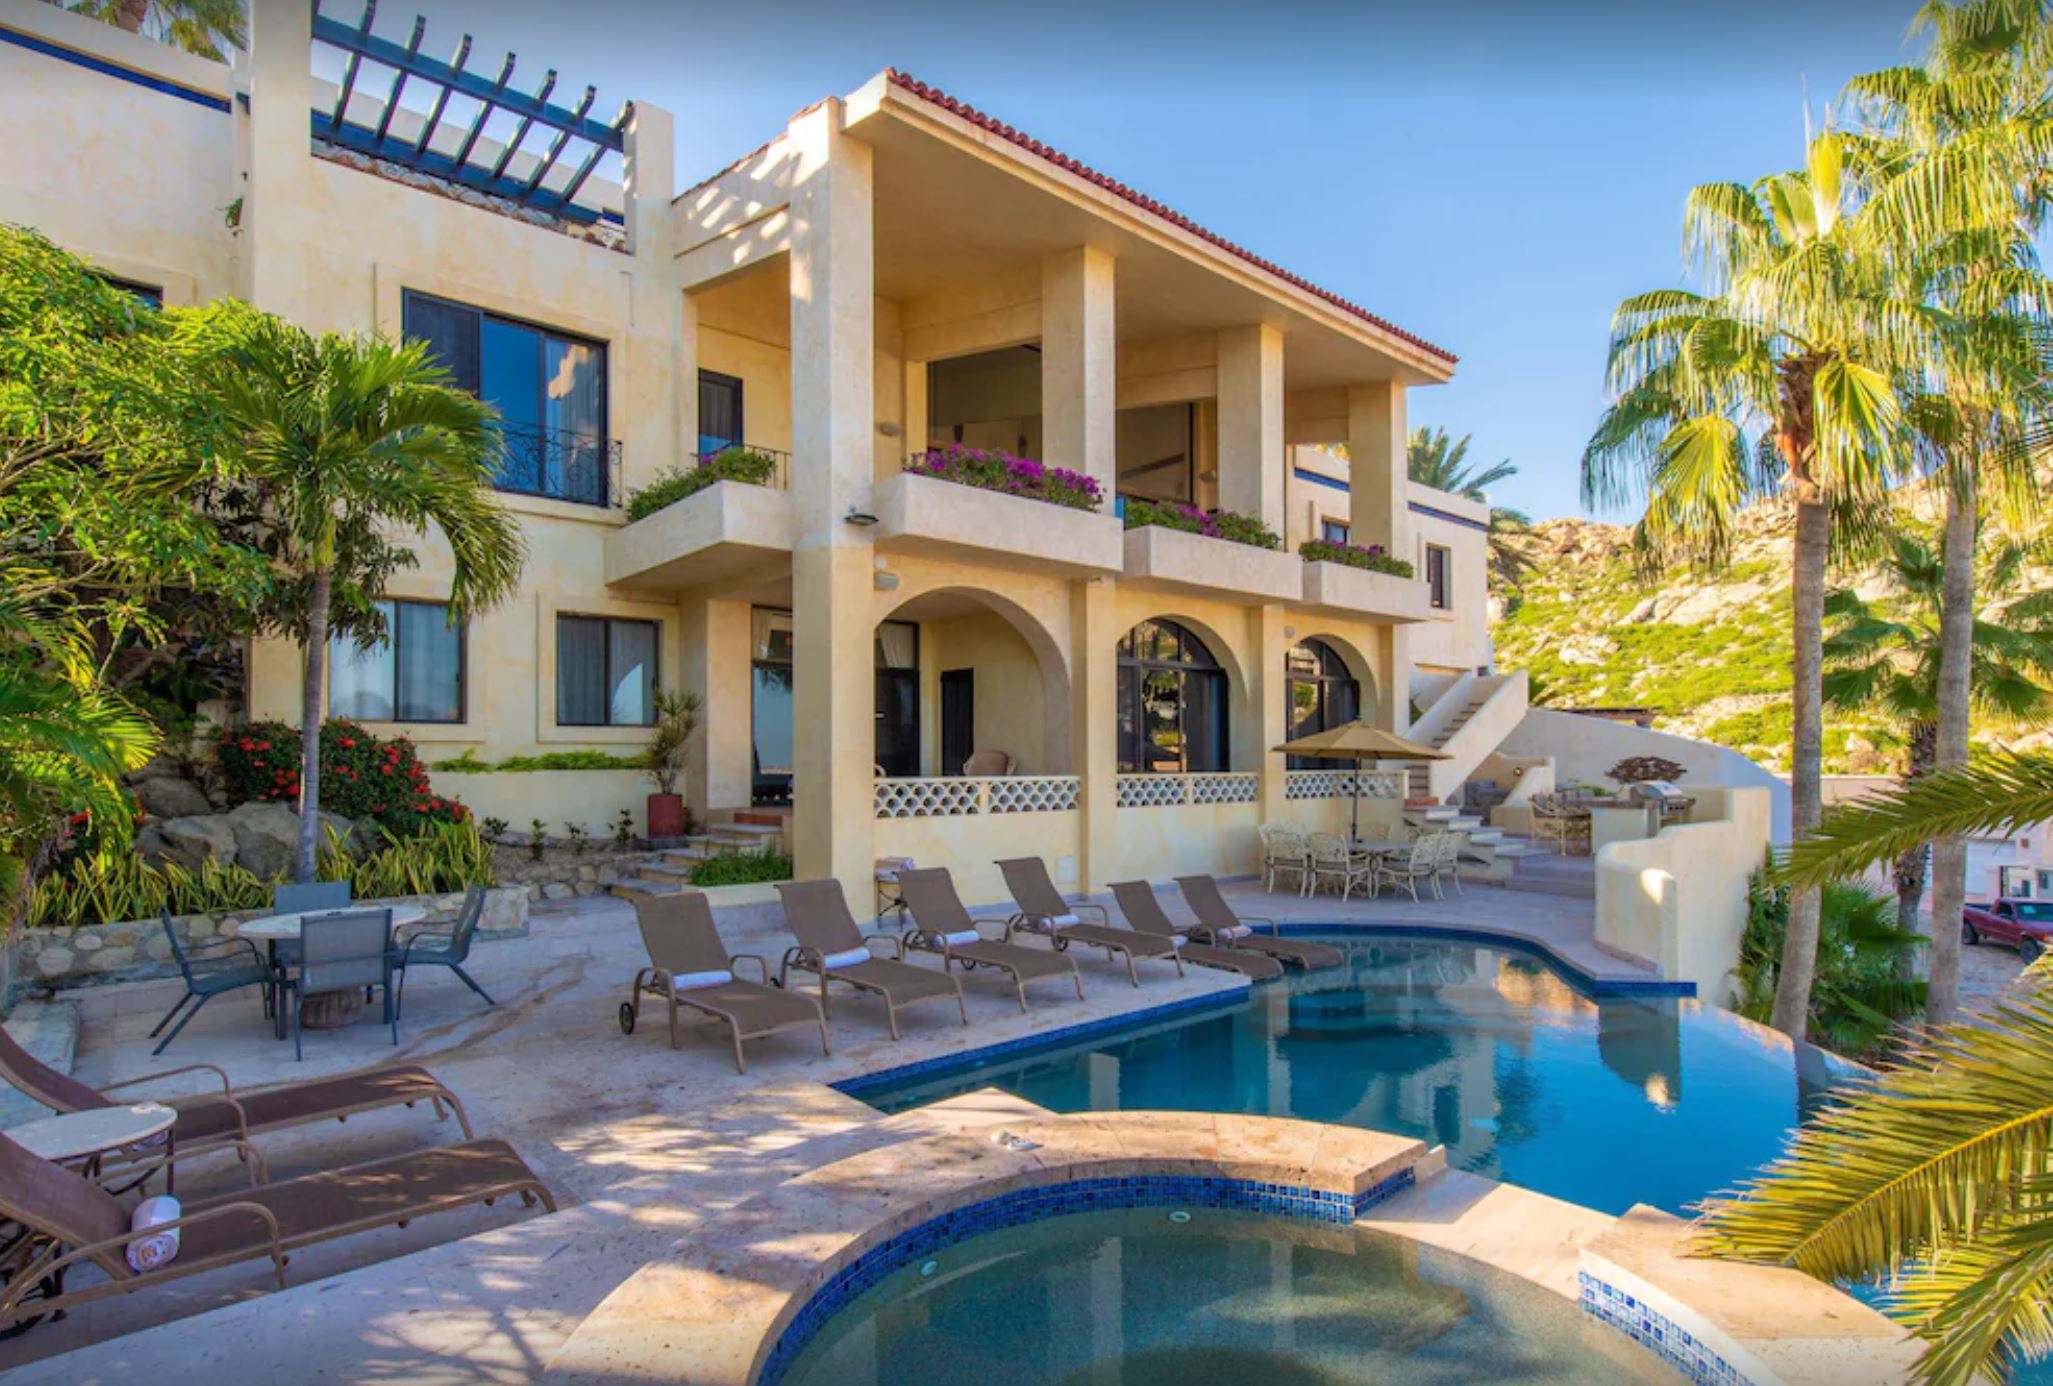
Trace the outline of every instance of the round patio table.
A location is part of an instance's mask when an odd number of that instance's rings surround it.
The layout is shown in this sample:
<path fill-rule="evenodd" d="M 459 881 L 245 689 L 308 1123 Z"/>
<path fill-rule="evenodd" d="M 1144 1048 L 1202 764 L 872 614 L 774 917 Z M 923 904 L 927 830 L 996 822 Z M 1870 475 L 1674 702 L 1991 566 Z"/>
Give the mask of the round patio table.
<path fill-rule="evenodd" d="M 387 906 L 367 905 L 334 909 L 278 914 L 243 923 L 238 930 L 238 936 L 264 942 L 272 965 L 276 968 L 277 943 L 299 940 L 304 920 L 376 909 L 389 909 L 392 930 L 426 919 L 426 908 L 412 905 Z M 310 993 L 301 1005 L 300 1024 L 307 1029 L 332 1029 L 352 1024 L 362 1016 L 365 1004 L 360 988 Z M 284 1016 L 281 1004 L 275 1026 L 282 1039 L 284 1032 Z"/>
<path fill-rule="evenodd" d="M 162 1136 L 166 1157 L 174 1153 L 170 1132 L 178 1113 L 171 1107 L 154 1101 L 135 1104 L 101 1107 L 61 1113 L 6 1129 L 4 1135 L 34 1155 L 53 1162 L 80 1162 L 86 1178 L 98 1179 L 104 1155 Z M 164 1165 L 167 1192 L 175 1192 L 175 1175 L 172 1165 Z"/>

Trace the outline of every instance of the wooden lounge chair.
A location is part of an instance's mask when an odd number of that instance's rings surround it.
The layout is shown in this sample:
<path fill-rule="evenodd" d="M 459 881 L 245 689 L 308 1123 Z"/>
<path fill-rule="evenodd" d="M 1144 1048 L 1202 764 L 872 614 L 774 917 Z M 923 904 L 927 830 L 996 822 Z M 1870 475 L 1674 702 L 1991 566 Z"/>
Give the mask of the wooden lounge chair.
<path fill-rule="evenodd" d="M 1213 877 L 1206 875 L 1175 878 L 1198 922 L 1191 928 L 1191 936 L 1204 942 L 1253 951 L 1308 970 L 1338 967 L 1345 961 L 1342 952 L 1331 944 L 1277 936 L 1273 919 L 1243 918 L 1235 913 Z M 1255 925 L 1266 926 L 1270 933 L 1256 932 Z"/>
<path fill-rule="evenodd" d="M 427 1069 L 416 1065 L 394 1065 L 262 1088 L 236 1089 L 222 1069 L 210 1064 L 186 1065 L 95 1089 L 40 1062 L 0 1026 L 0 1078 L 30 1098 L 60 1113 L 97 1109 L 136 1099 L 110 1097 L 115 1092 L 187 1073 L 209 1073 L 220 1082 L 221 1092 L 160 1099 L 178 1113 L 170 1134 L 180 1157 L 233 1147 L 260 1135 L 325 1120 L 336 1120 L 389 1107 L 429 1103 L 437 1119 L 453 1113 L 467 1141 L 474 1136 L 460 1099 Z"/>
<path fill-rule="evenodd" d="M 633 1034 L 642 995 L 661 997 L 667 1003 L 670 1047 L 679 1048 L 678 1011 L 681 1006 L 726 1023 L 731 1034 L 737 1071 L 746 1073 L 742 1042 L 796 1028 L 816 1028 L 824 1054 L 830 1052 L 823 1008 L 810 998 L 769 984 L 768 958 L 754 954 L 729 954 L 719 936 L 707 897 L 701 892 L 667 896 L 630 895 L 651 965 L 637 971 L 628 1000 L 620 1006 L 619 1023 L 624 1033 Z M 762 973 L 761 981 L 743 980 L 734 974 L 735 965 L 745 960 L 756 962 Z"/>
<path fill-rule="evenodd" d="M 946 868 L 900 869 L 896 880 L 913 922 L 912 932 L 906 936 L 907 945 L 941 953 L 945 969 L 958 962 L 966 971 L 980 964 L 1010 974 L 1022 1012 L 1027 1010 L 1026 983 L 1043 979 L 1072 981 L 1079 1000 L 1084 997 L 1076 962 L 1056 952 L 1027 948 L 1004 941 L 985 939 L 962 903 Z M 1000 924 L 1009 936 L 1011 927 Z"/>
<path fill-rule="evenodd" d="M 969 1024 L 959 981 L 951 974 L 913 966 L 902 961 L 903 943 L 897 936 L 887 936 L 902 960 L 881 959 L 869 954 L 868 944 L 849 909 L 839 881 L 831 880 L 779 883 L 777 887 L 789 927 L 799 942 L 783 953 L 777 985 L 785 986 L 791 970 L 814 972 L 820 978 L 820 1005 L 823 1016 L 830 1014 L 828 984 L 836 981 L 879 996 L 885 1004 L 892 1039 L 899 1039 L 898 1010 L 924 1001 L 956 1000 L 963 1025 Z"/>
<path fill-rule="evenodd" d="M 1171 939 L 1114 926 L 1103 906 L 1067 902 L 1047 874 L 1045 862 L 1038 856 L 997 861 L 1018 911 L 1007 924 L 1010 930 L 1048 935 L 1058 952 L 1077 942 L 1106 950 L 1108 959 L 1116 954 L 1124 956 L 1130 982 L 1138 988 L 1135 958 L 1161 958 L 1174 962 L 1180 977 L 1184 972 L 1178 948 Z M 1095 924 L 1083 922 L 1082 913 L 1094 913 L 1100 922 Z"/>
<path fill-rule="evenodd" d="M 0 1134 L 0 1216 L 22 1230 L 8 1249 L 10 1262 L 0 1296 L 0 1326 L 229 1265 L 268 1258 L 282 1290 L 290 1251 L 337 1238 L 512 1195 L 556 1211 L 551 1192 L 506 1142 L 487 1140 L 421 1151 L 195 1201 L 181 1207 L 179 1219 L 147 1229 L 151 1234 L 178 1230 L 180 1245 L 175 1258 L 155 1271 L 135 1272 L 126 1261 L 126 1247 L 140 1235 L 132 1231 L 130 1210 L 113 1194 L 74 1171 L 43 1160 Z M 66 1288 L 67 1273 L 89 1266 L 101 1274 L 83 1287 Z"/>
<path fill-rule="evenodd" d="M 1274 980 L 1283 974 L 1282 964 L 1271 958 L 1249 951 L 1187 941 L 1186 935 L 1170 921 L 1150 885 L 1145 881 L 1113 882 L 1111 888 L 1122 913 L 1136 931 L 1172 939 L 1177 943 L 1179 955 L 1197 964 L 1239 973 L 1254 981 Z"/>

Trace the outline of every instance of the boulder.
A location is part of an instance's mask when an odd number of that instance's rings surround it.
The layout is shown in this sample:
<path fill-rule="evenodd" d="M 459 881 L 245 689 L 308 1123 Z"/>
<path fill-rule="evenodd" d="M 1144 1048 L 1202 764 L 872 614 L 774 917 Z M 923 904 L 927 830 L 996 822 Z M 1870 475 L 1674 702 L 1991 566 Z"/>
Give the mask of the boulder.
<path fill-rule="evenodd" d="M 154 864 L 166 857 L 172 855 L 169 844 L 157 826 L 152 823 L 137 830 L 133 843 L 135 851 L 144 861 Z"/>
<path fill-rule="evenodd" d="M 223 816 L 236 842 L 235 859 L 237 864 L 261 878 L 277 875 L 290 869 L 296 853 L 301 820 L 299 814 L 281 802 L 259 802 L 240 805 Z"/>
<path fill-rule="evenodd" d="M 151 777 L 140 781 L 133 786 L 133 791 L 145 812 L 162 819 L 170 819 L 211 814 L 214 808 L 204 791 L 197 785 L 183 778 Z"/>
<path fill-rule="evenodd" d="M 165 853 L 189 868 L 195 868 L 210 857 L 225 864 L 236 860 L 238 853 L 238 839 L 227 818 L 216 815 L 198 815 L 168 820 L 155 826 L 155 832 L 163 839 Z"/>

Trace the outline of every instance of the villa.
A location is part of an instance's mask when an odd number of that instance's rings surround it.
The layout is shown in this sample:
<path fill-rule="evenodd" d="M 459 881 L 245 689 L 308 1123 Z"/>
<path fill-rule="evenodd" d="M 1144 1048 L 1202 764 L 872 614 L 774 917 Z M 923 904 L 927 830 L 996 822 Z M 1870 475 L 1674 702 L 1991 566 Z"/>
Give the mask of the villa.
<path fill-rule="evenodd" d="M 423 979 L 426 1036 L 337 1027 L 297 1061 L 257 1033 L 256 997 L 226 1002 L 180 1044 L 248 1081 L 406 1058 L 430 1064 L 563 1200 L 560 1213 L 406 1228 L 369 1253 L 293 1252 L 333 1294 L 316 1310 L 305 1289 L 69 1325 L 81 1357 L 5 1356 L 29 1380 L 113 1379 L 175 1361 L 163 1382 L 249 1362 L 285 1381 L 313 1354 L 379 1350 L 392 1379 L 647 1380 L 653 1354 L 677 1353 L 665 1379 L 723 1383 L 883 1379 L 925 1340 L 849 1338 L 835 1315 L 882 1284 L 912 1294 L 943 1252 L 1061 1214 L 1256 1212 L 1293 1231 L 1222 1235 L 1220 1257 L 1290 1281 L 1292 1256 L 1374 1262 L 1399 1242 L 1407 1330 L 1457 1318 L 1442 1281 L 1528 1327 L 1468 1345 L 1580 1380 L 1850 1381 L 1909 1360 L 1893 1326 L 1796 1272 L 1678 1260 L 1682 1206 L 1760 1158 L 1842 1068 L 1723 1012 L 1751 873 L 1787 823 L 1786 790 L 1733 753 L 1622 723 L 1529 707 L 1526 676 L 1496 671 L 1488 626 L 1488 506 L 1406 479 L 1407 394 L 1451 380 L 1455 356 L 924 81 L 892 69 L 802 110 L 758 149 L 680 188 L 671 115 L 637 100 L 612 118 L 542 82 L 395 38 L 370 5 L 257 0 L 248 54 L 218 65 L 30 0 L 0 0 L 0 220 L 32 227 L 153 305 L 241 298 L 311 329 L 411 337 L 504 418 L 499 488 L 529 547 L 519 592 L 461 627 L 445 620 L 451 557 L 438 535 L 390 585 L 391 644 L 334 650 L 328 711 L 416 743 L 439 791 L 518 829 L 646 832 L 644 779 L 634 768 L 493 768 L 565 751 L 631 756 L 649 741 L 659 691 L 697 694 L 705 717 L 682 787 L 699 820 L 786 846 L 801 882 L 835 881 L 857 917 L 881 909 L 880 862 L 946 867 L 969 909 L 1003 922 L 1015 897 L 1000 860 L 1037 857 L 1063 898 L 1104 903 L 1112 886 L 1217 876 L 1233 909 L 1344 948 L 1344 982 L 1184 969 L 1165 923 L 1150 972 L 1070 948 L 1075 995 L 988 987 L 989 967 L 887 1039 L 868 1001 L 749 1034 L 751 1070 L 634 1028 L 647 960 L 620 898 L 541 902 L 537 932 L 479 949 L 475 993 Z M 1415 902 L 1263 892 L 1265 824 L 1334 833 L 1451 827 L 1463 836 L 1448 896 Z M 162 1072 L 141 1034 L 169 996 L 153 981 L 80 987 L 79 1073 L 100 1085 Z M 1553 792 L 1649 754 L 1686 768 L 1674 813 L 1621 797 L 1581 811 L 1587 867 L 1539 846 Z M 1362 767 L 1285 755 L 1282 743 L 1359 720 L 1441 753 Z M 268 638 L 246 649 L 244 716 L 297 721 L 303 652 Z M 769 958 L 788 943 L 771 886 L 712 891 L 725 946 Z M 1008 1329 L 1045 1347 L 1119 1286 L 1099 1263 L 1075 1304 L 1052 1294 Z M 694 850 L 652 857 L 616 888 L 641 912 L 686 890 Z M 420 1138 L 421 1111 L 402 1129 L 373 1113 L 347 1128 L 353 1156 Z M 327 1130 L 265 1143 L 277 1170 L 327 1168 Z M 1130 1352 L 1097 1328 L 1078 1364 Z M 1294 1353 L 1353 1352 L 1306 1327 Z M 935 1313 L 959 1348 L 985 1326 Z M 1171 1232 L 1124 1228 L 1137 1258 Z M 1710 1081 L 1684 1099 L 1683 1051 Z M 1627 1179 L 1606 1161 L 1649 1150 Z M 1370 1020 L 1401 1010 L 1396 1042 Z"/>

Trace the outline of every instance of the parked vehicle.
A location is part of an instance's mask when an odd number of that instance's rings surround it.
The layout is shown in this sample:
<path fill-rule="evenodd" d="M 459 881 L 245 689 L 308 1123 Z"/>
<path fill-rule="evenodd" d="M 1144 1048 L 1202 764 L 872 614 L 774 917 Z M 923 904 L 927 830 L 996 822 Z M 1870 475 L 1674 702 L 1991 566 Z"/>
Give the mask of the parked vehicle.
<path fill-rule="evenodd" d="M 1984 941 L 2015 946 L 2022 960 L 2029 966 L 2053 943 L 2053 900 L 2003 899 L 1994 902 L 1968 903 L 1963 909 L 1962 942 L 1971 945 Z"/>

